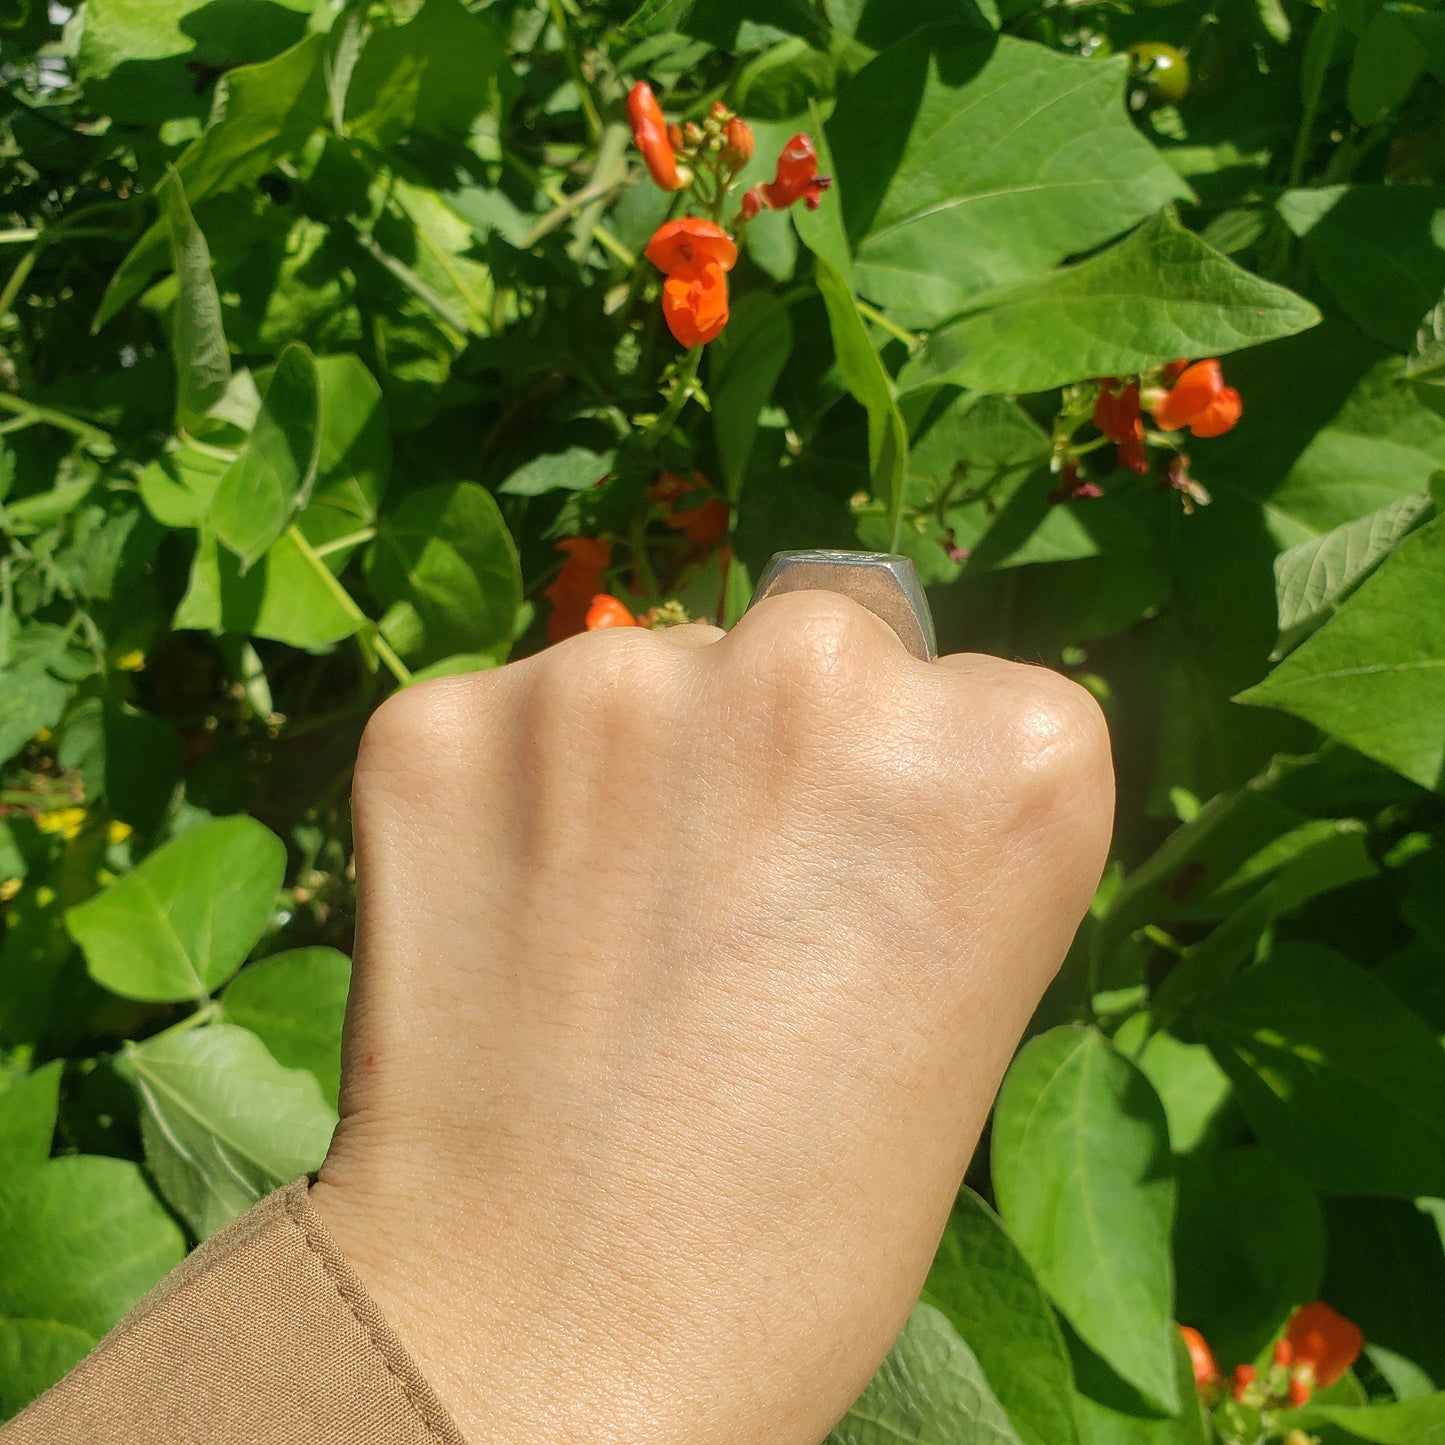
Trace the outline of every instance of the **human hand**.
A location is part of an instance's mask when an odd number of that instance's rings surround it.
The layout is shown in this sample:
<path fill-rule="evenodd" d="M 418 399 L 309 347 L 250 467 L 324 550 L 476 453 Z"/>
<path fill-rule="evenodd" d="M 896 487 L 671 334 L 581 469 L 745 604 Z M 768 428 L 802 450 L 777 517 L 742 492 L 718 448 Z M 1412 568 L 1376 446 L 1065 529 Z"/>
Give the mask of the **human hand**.
<path fill-rule="evenodd" d="M 422 684 L 387 701 L 367 729 L 355 777 L 359 928 L 339 1130 L 311 1198 L 464 1433 L 477 1441 L 817 1445 L 865 1385 L 908 1315 L 1006 1064 L 1089 901 L 1105 856 L 1113 805 L 1107 734 L 1089 696 L 1052 672 L 971 655 L 918 663 L 871 613 L 835 594 L 799 592 L 764 601 L 734 628 L 621 629 L 582 636 L 495 672 Z"/>

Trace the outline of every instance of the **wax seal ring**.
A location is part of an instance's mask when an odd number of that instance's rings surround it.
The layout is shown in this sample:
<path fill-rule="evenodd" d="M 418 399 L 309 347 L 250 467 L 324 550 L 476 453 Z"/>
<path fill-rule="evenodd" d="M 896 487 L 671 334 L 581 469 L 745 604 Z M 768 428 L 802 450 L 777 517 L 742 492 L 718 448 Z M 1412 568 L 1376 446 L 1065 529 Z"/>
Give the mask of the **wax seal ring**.
<path fill-rule="evenodd" d="M 936 658 L 936 637 L 930 607 L 912 561 L 902 555 L 834 550 L 783 551 L 774 555 L 760 578 L 749 606 L 755 606 L 769 596 L 791 591 L 821 589 L 843 594 L 869 610 L 890 626 L 910 653 L 927 662 Z"/>

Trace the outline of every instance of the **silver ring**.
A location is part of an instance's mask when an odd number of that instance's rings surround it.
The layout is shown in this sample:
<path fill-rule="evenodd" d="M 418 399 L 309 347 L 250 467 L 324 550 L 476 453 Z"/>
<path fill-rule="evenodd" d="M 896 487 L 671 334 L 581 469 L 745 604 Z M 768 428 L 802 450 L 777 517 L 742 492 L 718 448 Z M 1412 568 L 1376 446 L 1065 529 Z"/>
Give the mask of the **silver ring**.
<path fill-rule="evenodd" d="M 851 551 L 805 550 L 776 553 L 762 574 L 749 605 L 749 609 L 771 595 L 801 590 L 821 589 L 841 593 L 869 610 L 890 626 L 908 651 L 925 662 L 936 659 L 936 635 L 930 607 L 912 561 L 902 555 Z"/>

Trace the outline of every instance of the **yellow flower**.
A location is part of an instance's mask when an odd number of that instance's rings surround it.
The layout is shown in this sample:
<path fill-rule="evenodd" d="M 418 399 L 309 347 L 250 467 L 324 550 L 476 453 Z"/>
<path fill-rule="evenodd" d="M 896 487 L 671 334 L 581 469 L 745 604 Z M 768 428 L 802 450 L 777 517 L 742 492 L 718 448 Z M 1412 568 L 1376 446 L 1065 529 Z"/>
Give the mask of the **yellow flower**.
<path fill-rule="evenodd" d="M 61 835 L 67 841 L 76 837 L 84 826 L 87 815 L 86 809 L 82 807 L 67 807 L 37 814 L 35 819 L 37 827 L 43 832 Z"/>
<path fill-rule="evenodd" d="M 0 882 L 0 903 L 8 903 L 18 894 L 22 886 L 22 880 L 18 878 L 8 878 Z"/>
<path fill-rule="evenodd" d="M 112 845 L 120 842 L 130 836 L 133 830 L 130 825 L 119 820 L 111 819 L 107 825 L 107 842 Z"/>
<path fill-rule="evenodd" d="M 116 658 L 114 666 L 121 671 L 134 672 L 142 670 L 145 665 L 145 655 L 141 649 L 133 649 Z"/>

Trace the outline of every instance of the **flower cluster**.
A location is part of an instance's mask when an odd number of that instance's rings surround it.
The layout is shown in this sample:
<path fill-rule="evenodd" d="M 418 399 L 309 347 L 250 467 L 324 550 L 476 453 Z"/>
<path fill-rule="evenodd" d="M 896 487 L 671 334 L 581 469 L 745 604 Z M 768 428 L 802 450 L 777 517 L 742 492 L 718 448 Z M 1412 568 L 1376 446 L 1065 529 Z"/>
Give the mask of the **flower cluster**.
<path fill-rule="evenodd" d="M 749 125 L 719 101 L 713 105 L 703 121 L 669 125 L 649 84 L 640 80 L 629 93 L 627 107 L 634 140 L 654 183 L 669 193 L 684 191 L 708 216 L 686 216 L 663 223 L 644 252 L 664 275 L 663 314 L 674 339 L 689 348 L 706 344 L 718 335 L 729 318 L 727 273 L 737 261 L 737 243 L 721 223 L 738 175 L 754 157 L 755 139 Z M 784 210 L 800 200 L 815 209 L 831 178 L 819 175 L 817 154 L 810 136 L 798 133 L 787 142 L 778 156 L 774 180 L 746 190 L 730 225 L 735 235 L 765 209 Z"/>
<path fill-rule="evenodd" d="M 679 602 L 666 601 L 638 612 L 606 588 L 609 571 L 622 571 L 626 583 L 622 590 L 633 596 L 671 589 L 710 557 L 728 535 L 732 511 L 700 472 L 689 476 L 663 470 L 644 494 L 651 505 L 649 516 L 677 536 L 675 541 L 659 544 L 659 549 L 673 559 L 671 579 L 654 577 L 652 562 L 644 569 L 634 547 L 632 568 L 613 568 L 612 542 L 602 538 L 573 537 L 555 544 L 565 558 L 554 581 L 542 593 L 552 605 L 547 627 L 549 641 L 556 642 L 581 632 L 635 626 L 657 629 L 693 620 Z M 723 574 L 732 557 L 726 545 L 716 553 Z"/>
<path fill-rule="evenodd" d="M 1226 1384 L 1207 1341 L 1198 1330 L 1188 1326 L 1179 1327 L 1189 1354 L 1195 1383 L 1206 1404 L 1212 1407 L 1226 1392 L 1236 1403 L 1261 1412 L 1307 1404 L 1316 1388 L 1326 1388 L 1338 1382 L 1353 1365 L 1363 1345 L 1363 1334 L 1358 1326 L 1321 1300 L 1302 1306 L 1290 1317 L 1280 1338 L 1273 1345 L 1267 1366 L 1244 1361 L 1235 1366 Z"/>
<path fill-rule="evenodd" d="M 1101 486 L 1083 476 L 1078 460 L 1096 445 L 1112 442 L 1120 465 L 1142 477 L 1151 471 L 1147 443 L 1173 448 L 1162 486 L 1182 493 L 1186 511 L 1209 502 L 1209 494 L 1189 473 L 1189 456 L 1178 448 L 1177 433 L 1187 431 L 1197 438 L 1214 438 L 1232 429 L 1242 415 L 1243 406 L 1239 391 L 1225 384 L 1220 363 L 1213 358 L 1191 362 L 1182 358 L 1152 372 L 1123 377 L 1106 377 L 1096 383 L 1089 418 L 1100 434 L 1100 442 L 1074 446 L 1071 432 L 1058 438 L 1056 465 L 1061 483 L 1050 499 L 1057 502 L 1093 499 L 1103 495 Z M 1149 415 L 1158 431 L 1146 433 L 1145 414 Z"/>

